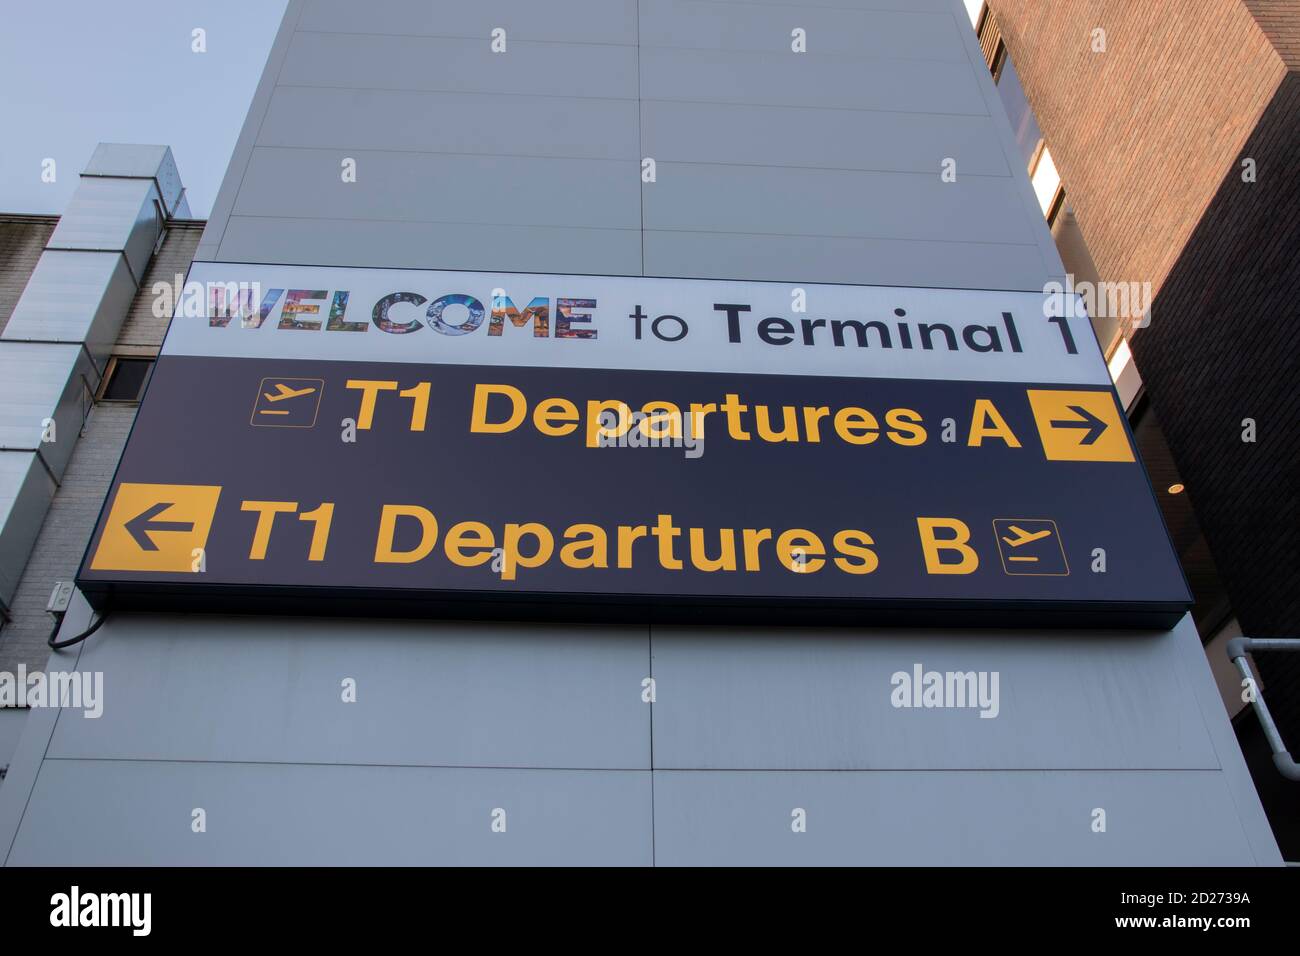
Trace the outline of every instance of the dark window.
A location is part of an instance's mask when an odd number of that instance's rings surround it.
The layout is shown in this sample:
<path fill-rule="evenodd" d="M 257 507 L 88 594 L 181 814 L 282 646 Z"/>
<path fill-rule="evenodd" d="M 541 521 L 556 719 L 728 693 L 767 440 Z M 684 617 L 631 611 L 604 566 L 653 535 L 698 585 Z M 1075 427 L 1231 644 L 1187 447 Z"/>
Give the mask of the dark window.
<path fill-rule="evenodd" d="M 152 359 L 122 358 L 118 357 L 111 360 L 107 375 L 107 382 L 102 392 L 101 399 L 107 401 L 138 402 L 153 364 Z"/>

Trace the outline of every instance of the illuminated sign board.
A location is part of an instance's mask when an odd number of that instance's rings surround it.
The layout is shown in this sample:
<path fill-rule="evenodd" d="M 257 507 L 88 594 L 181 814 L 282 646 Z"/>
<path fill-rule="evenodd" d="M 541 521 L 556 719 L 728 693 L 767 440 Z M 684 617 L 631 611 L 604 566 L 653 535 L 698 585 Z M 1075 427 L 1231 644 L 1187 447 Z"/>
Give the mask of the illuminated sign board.
<path fill-rule="evenodd" d="M 1023 293 L 751 282 L 195 263 L 187 282 L 77 582 L 95 605 L 609 619 L 1172 625 L 1190 604 L 1187 589 L 1086 316 L 1069 297 Z"/>

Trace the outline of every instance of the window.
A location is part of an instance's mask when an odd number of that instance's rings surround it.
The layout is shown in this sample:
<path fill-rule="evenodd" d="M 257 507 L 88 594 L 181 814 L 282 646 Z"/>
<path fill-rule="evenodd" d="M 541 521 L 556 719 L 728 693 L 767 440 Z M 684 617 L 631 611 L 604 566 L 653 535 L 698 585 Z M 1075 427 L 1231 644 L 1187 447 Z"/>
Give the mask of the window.
<path fill-rule="evenodd" d="M 132 358 L 115 356 L 110 359 L 100 391 L 99 401 L 138 403 L 154 363 L 152 359 L 144 358 Z"/>
<path fill-rule="evenodd" d="M 1031 168 L 1031 185 L 1050 227 L 1054 219 L 1055 213 L 1059 212 L 1060 200 L 1063 194 L 1060 177 L 1050 152 L 1043 143 Z"/>

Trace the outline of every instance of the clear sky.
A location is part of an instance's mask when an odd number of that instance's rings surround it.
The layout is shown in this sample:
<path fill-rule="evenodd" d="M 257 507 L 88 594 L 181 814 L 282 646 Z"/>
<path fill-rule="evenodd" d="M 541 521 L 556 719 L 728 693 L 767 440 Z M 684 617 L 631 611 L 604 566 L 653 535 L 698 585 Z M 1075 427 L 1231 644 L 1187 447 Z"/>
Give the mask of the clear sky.
<path fill-rule="evenodd" d="M 62 213 L 77 183 L 78 176 L 99 141 L 171 145 L 195 217 L 207 217 L 288 0 L 26 0 L 4 3 L 0 33 L 0 201 L 0 212 Z M 42 183 L 42 160 L 55 158 L 57 182 Z M 192 52 L 192 30 L 205 29 L 207 53 Z"/>

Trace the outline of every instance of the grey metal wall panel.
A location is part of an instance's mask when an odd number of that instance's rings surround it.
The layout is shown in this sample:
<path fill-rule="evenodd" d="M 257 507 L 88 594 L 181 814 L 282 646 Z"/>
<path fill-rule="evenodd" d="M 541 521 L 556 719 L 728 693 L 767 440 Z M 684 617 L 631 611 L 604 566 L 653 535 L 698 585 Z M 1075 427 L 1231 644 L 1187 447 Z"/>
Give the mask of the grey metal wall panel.
<path fill-rule="evenodd" d="M 195 251 L 195 260 L 210 260 L 216 256 L 259 130 L 263 124 L 270 101 L 287 56 L 297 22 L 303 10 L 305 0 L 287 0 L 284 16 L 279 27 L 233 150 L 201 239 Z"/>
<path fill-rule="evenodd" d="M 979 93 L 972 83 L 970 63 L 910 60 L 861 60 L 780 53 L 729 52 L 649 48 L 641 50 L 641 97 L 648 99 L 850 109 L 890 109 L 898 111 L 980 115 L 988 112 Z"/>
<path fill-rule="evenodd" d="M 1023 164 L 1023 158 L 992 76 L 986 65 L 981 47 L 973 29 L 960 31 L 970 65 L 970 86 L 982 99 L 994 130 L 1001 139 L 1008 164 L 1015 171 L 1013 192 L 1018 202 L 1006 210 L 1007 216 L 1019 216 L 1031 226 L 1047 276 L 1044 281 L 1065 281 L 1065 269 L 1050 230 L 1046 228 L 1039 203 Z M 958 0 L 945 0 L 956 20 L 964 23 L 968 18 L 963 4 Z"/>
<path fill-rule="evenodd" d="M 1186 623 L 1179 631 L 1163 634 L 1093 632 L 1029 636 L 992 632 L 746 630 L 655 627 L 654 670 L 658 694 L 654 717 L 656 767 L 675 769 L 962 770 L 1091 769 L 1218 769 L 1219 762 L 1190 688 L 1171 664 L 1177 641 L 1197 642 L 1194 628 Z M 893 673 L 911 673 L 918 662 L 926 671 L 999 671 L 999 710 L 996 717 L 982 718 L 977 709 L 896 709 L 891 702 Z"/>
<path fill-rule="evenodd" d="M 0 605 L 10 605 L 44 518 L 56 489 L 55 483 L 34 452 L 0 451 Z"/>
<path fill-rule="evenodd" d="M 956 23 L 948 12 L 852 9 L 846 4 L 820 7 L 790 3 L 736 5 L 700 0 L 640 0 L 641 48 L 658 47 L 775 52 L 792 55 L 821 55 L 893 59 L 912 58 L 966 62 Z M 796 27 L 805 30 L 806 54 L 795 54 L 792 49 L 792 32 Z"/>
<path fill-rule="evenodd" d="M 18 831 L 43 760 L 53 728 L 61 711 L 53 708 L 35 708 L 27 711 L 17 746 L 10 757 L 8 770 L 4 782 L 0 784 L 0 865 L 3 865 Z M 76 620 L 89 620 L 87 604 L 79 593 L 74 594 L 68 617 Z"/>
<path fill-rule="evenodd" d="M 645 275 L 724 278 L 800 282 L 835 282 L 932 287 L 1040 291 L 1044 280 L 1043 266 L 1034 248 L 1028 246 L 946 242 L 901 242 L 884 239 L 749 235 L 696 232 L 645 231 L 644 235 Z"/>
<path fill-rule="evenodd" d="M 1222 866 L 1276 863 L 1276 859 L 1258 859 L 1250 850 L 1222 774 L 1214 771 L 1134 772 L 1043 771 L 1016 773 L 968 772 L 655 772 L 655 856 L 659 865 L 960 865 L 1075 866 L 1108 865 Z M 792 810 L 806 810 L 807 832 L 792 832 Z M 1106 832 L 1093 832 L 1093 810 L 1106 810 Z"/>
<path fill-rule="evenodd" d="M 1029 222 L 1005 213 L 1015 199 L 1011 178 L 962 176 L 955 182 L 943 183 L 937 175 L 766 167 L 660 163 L 656 182 L 643 186 L 644 218 L 646 229 L 921 240 L 1035 244 Z"/>
<path fill-rule="evenodd" d="M 0 767 L 8 767 L 16 751 L 29 711 L 25 709 L 9 708 L 0 708 Z"/>
<path fill-rule="evenodd" d="M 433 90 L 496 93 L 533 93 L 550 96 L 592 96 L 636 99 L 637 93 L 637 50 L 631 46 L 513 42 L 505 55 L 492 53 L 487 39 L 296 33 L 293 38 L 278 82 L 283 85 L 300 85 L 354 89 Z"/>
<path fill-rule="evenodd" d="M 642 104 L 642 136 L 645 154 L 661 162 L 701 162 L 726 164 L 929 173 L 938 181 L 944 158 L 958 158 L 958 175 L 1011 177 L 999 137 L 987 117 L 719 104 L 649 101 Z"/>
<path fill-rule="evenodd" d="M 231 217 L 218 252 L 224 261 L 482 270 L 488 262 L 505 271 L 633 275 L 641 273 L 640 231 L 632 230 L 371 221 L 338 219 L 292 220 L 267 217 Z"/>
<path fill-rule="evenodd" d="M 81 656 L 80 668 L 104 673 L 104 715 L 93 720 L 71 713 L 59 723 L 50 751 L 52 756 L 157 759 L 456 766 L 648 769 L 650 707 L 641 701 L 641 681 L 649 672 L 646 630 L 460 623 L 189 617 L 183 629 L 163 616 L 124 615 L 111 618 Z M 356 680 L 356 703 L 341 701 L 343 678 Z"/>
<path fill-rule="evenodd" d="M 937 12 L 953 12 L 960 9 L 954 5 L 962 0 L 713 0 L 717 2 L 732 5 L 773 5 L 812 9 L 827 8 L 841 8 L 866 10 L 924 11 Z"/>
<path fill-rule="evenodd" d="M 647 865 L 651 858 L 651 798 L 648 772 L 504 770 L 60 760 L 49 759 L 44 764 L 7 865 L 594 865 Z M 190 826 L 194 807 L 206 811 L 206 833 L 193 833 Z M 497 807 L 506 810 L 506 833 L 491 832 L 492 814 Z"/>
<path fill-rule="evenodd" d="M 183 186 L 170 147 L 162 145 L 99 143 L 96 148 L 82 175 L 87 176 L 122 177 L 137 178 L 144 177 L 154 179 L 166 208 L 174 215 L 179 215 L 179 206 L 183 199 Z"/>
<path fill-rule="evenodd" d="M 629 100 L 585 98 L 542 98 L 534 96 L 379 90 L 340 90 L 304 87 L 281 87 L 275 91 L 257 145 L 296 148 L 409 150 L 424 152 L 567 157 L 583 159 L 640 159 L 636 102 Z M 355 154 L 335 152 L 335 168 L 341 156 Z M 407 117 L 410 121 L 394 123 L 394 117 Z"/>
<path fill-rule="evenodd" d="M 0 341 L 0 449 L 36 451 L 56 479 L 61 477 L 74 448 L 97 379 L 86 353 L 79 345 L 7 341 Z M 47 433 L 46 420 L 52 421 L 55 427 Z M 53 440 L 45 440 L 48 433 Z"/>
<path fill-rule="evenodd" d="M 127 179 L 83 177 L 48 244 L 49 249 L 122 251 L 135 278 L 143 276 L 162 225 L 163 214 L 157 189 L 152 179 Z"/>
<path fill-rule="evenodd" d="M 331 151 L 310 151 L 258 147 L 254 152 L 234 210 L 235 215 L 416 221 L 639 229 L 640 205 L 638 166 L 634 160 L 569 160 L 511 156 L 479 156 L 355 150 L 357 181 L 343 182 L 339 155 Z"/>
<path fill-rule="evenodd" d="M 79 252 L 47 250 L 40 259 L 1 339 L 10 340 L 83 344 L 95 364 L 94 374 L 96 381 L 105 367 L 137 289 L 123 256 L 117 252 Z"/>
<path fill-rule="evenodd" d="M 571 0 L 561 7 L 529 0 L 476 0 L 472 3 L 439 3 L 428 0 L 389 0 L 383 3 L 360 4 L 352 0 L 307 0 L 298 26 L 300 30 L 355 34 L 376 33 L 481 38 L 485 44 L 492 28 L 505 28 L 509 40 L 516 40 L 636 45 L 636 0 Z"/>

